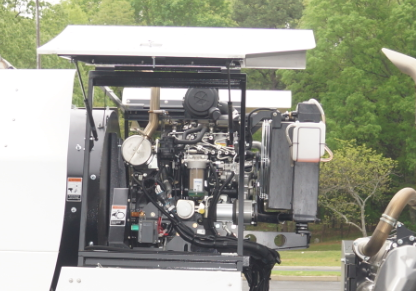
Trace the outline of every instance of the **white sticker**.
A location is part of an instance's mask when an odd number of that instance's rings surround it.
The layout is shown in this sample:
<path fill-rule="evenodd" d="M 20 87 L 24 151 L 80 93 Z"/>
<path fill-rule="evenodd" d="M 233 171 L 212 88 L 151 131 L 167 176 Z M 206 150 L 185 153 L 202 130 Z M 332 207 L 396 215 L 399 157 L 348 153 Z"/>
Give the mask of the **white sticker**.
<path fill-rule="evenodd" d="M 112 206 L 110 222 L 110 226 L 125 226 L 127 209 L 127 206 L 123 205 L 114 205 Z"/>
<path fill-rule="evenodd" d="M 77 202 L 81 202 L 82 186 L 82 178 L 76 177 L 68 177 L 67 184 L 67 201 Z"/>
<path fill-rule="evenodd" d="M 193 182 L 193 187 L 194 187 L 193 191 L 196 192 L 202 192 L 203 190 L 203 179 L 194 179 Z"/>

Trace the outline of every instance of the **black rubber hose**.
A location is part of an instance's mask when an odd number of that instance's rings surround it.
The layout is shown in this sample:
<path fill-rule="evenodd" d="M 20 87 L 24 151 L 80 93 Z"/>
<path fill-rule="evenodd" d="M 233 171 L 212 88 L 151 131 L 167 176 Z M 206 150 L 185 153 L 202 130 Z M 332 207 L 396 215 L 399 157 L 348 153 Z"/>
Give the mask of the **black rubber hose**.
<path fill-rule="evenodd" d="M 148 198 L 164 215 L 170 219 L 174 227 L 185 241 L 201 247 L 231 250 L 235 251 L 237 244 L 237 238 L 233 237 L 215 237 L 195 235 L 192 229 L 183 224 L 181 220 L 173 213 L 169 213 L 154 200 L 146 189 L 143 181 L 141 184 L 144 192 Z M 248 241 L 244 241 L 244 247 L 247 254 L 261 261 L 266 264 L 271 264 L 280 263 L 280 258 L 277 252 L 259 244 Z"/>
<path fill-rule="evenodd" d="M 208 214 L 208 217 L 211 222 L 210 224 L 212 232 L 216 235 L 217 232 L 216 231 L 214 225 L 215 219 L 216 221 L 216 216 L 217 204 L 219 200 L 219 196 L 220 196 L 222 190 L 230 183 L 234 176 L 235 175 L 234 172 L 231 172 L 231 173 L 227 179 L 221 187 L 216 191 L 214 191 L 213 197 L 210 203 Z"/>
<path fill-rule="evenodd" d="M 174 141 L 175 144 L 195 144 L 201 141 L 204 135 L 208 129 L 207 127 L 203 125 L 199 125 L 197 128 L 193 128 L 188 130 L 183 133 L 183 137 L 182 140 L 176 139 Z M 193 133 L 196 132 L 200 132 L 194 140 L 186 140 L 186 136 L 189 134 Z"/>
<path fill-rule="evenodd" d="M 212 163 L 211 161 L 209 164 L 209 166 L 210 170 L 214 177 L 215 182 L 215 186 L 212 196 L 216 195 L 216 194 L 219 189 L 219 182 L 218 175 L 215 168 Z M 214 225 L 214 219 L 211 219 L 212 216 L 211 215 L 209 210 L 208 215 L 208 227 L 211 232 L 215 235 L 216 233 Z M 211 209 L 210 207 L 209 209 Z"/>
<path fill-rule="evenodd" d="M 244 274 L 249 282 L 250 290 L 253 291 L 268 291 L 271 271 L 276 263 L 280 263 L 280 257 L 277 251 L 268 248 L 259 244 L 245 240 L 243 243 L 244 255 L 250 256 L 250 268 L 244 268 Z M 182 222 L 175 213 L 169 213 L 155 201 L 147 191 L 143 181 L 141 184 L 143 188 L 143 191 L 150 201 L 167 217 L 171 220 L 171 224 L 184 240 L 194 245 L 206 248 L 214 248 L 224 251 L 235 252 L 239 243 L 236 237 L 201 236 L 194 234 L 193 230 L 186 226 Z M 140 183 L 133 175 L 133 179 L 140 184 Z"/>
<path fill-rule="evenodd" d="M 260 111 L 275 111 L 275 110 L 268 108 L 257 108 L 250 112 L 247 116 L 247 134 L 248 132 L 247 140 L 248 146 L 245 148 L 249 150 L 252 148 L 252 144 L 253 138 L 252 140 L 251 122 L 251 118 L 252 114 L 257 112 Z"/>

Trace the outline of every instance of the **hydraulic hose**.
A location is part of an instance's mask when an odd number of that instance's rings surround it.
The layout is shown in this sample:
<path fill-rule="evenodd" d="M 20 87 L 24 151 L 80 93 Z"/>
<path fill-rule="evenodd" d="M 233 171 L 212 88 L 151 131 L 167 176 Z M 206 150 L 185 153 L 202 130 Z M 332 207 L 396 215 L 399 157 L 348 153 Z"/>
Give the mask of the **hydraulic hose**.
<path fill-rule="evenodd" d="M 409 204 L 412 208 L 416 209 L 416 191 L 411 188 L 404 188 L 395 194 L 395 195 L 391 200 L 381 218 L 370 240 L 366 243 L 358 246 L 358 250 L 365 256 L 369 256 L 370 257 L 378 253 L 378 252 L 385 242 L 396 223 L 398 218 L 403 210 L 405 206 Z"/>

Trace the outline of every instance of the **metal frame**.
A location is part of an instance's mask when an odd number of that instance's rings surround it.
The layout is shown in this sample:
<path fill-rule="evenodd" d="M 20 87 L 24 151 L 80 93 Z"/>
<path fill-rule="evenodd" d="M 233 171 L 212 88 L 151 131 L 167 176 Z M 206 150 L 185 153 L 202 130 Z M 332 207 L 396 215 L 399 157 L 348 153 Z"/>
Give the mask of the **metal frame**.
<path fill-rule="evenodd" d="M 246 75 L 239 73 L 231 73 L 230 75 L 223 73 L 183 73 L 161 72 L 137 72 L 115 71 L 90 71 L 88 85 L 88 100 L 89 104 L 93 104 L 93 99 L 94 87 L 107 86 L 130 87 L 171 87 L 178 88 L 199 87 L 215 87 L 221 89 L 241 89 L 241 107 L 240 112 L 242 119 L 240 126 L 240 138 L 238 144 L 238 149 L 240 158 L 239 169 L 240 173 L 244 173 L 245 147 L 245 121 L 246 107 Z M 90 170 L 90 152 L 95 139 L 91 136 L 92 130 L 91 124 L 88 121 L 86 125 L 85 140 L 84 169 L 83 180 L 81 218 L 78 255 L 78 266 L 84 266 L 94 258 L 121 259 L 117 261 L 122 265 L 122 256 L 134 257 L 138 259 L 145 259 L 146 254 L 124 253 L 108 253 L 100 252 L 97 256 L 97 252 L 85 251 L 88 202 L 87 198 Z M 185 257 L 191 261 L 201 261 L 211 262 L 213 267 L 219 267 L 223 265 L 222 261 L 232 258 L 237 269 L 241 271 L 246 259 L 243 255 L 244 217 L 244 203 L 239 203 L 238 226 L 238 235 L 237 256 L 226 257 L 222 256 L 205 256 L 201 254 L 196 255 L 180 254 L 182 261 Z M 239 185 L 238 200 L 244 201 L 244 175 L 239 175 Z M 166 257 L 166 255 L 160 255 L 151 254 L 155 261 Z M 189 261 L 184 263 L 184 268 L 189 265 Z M 167 265 L 162 263 L 168 269 L 171 263 Z M 194 264 L 189 268 L 195 268 Z M 140 263 L 135 266 L 139 267 Z"/>

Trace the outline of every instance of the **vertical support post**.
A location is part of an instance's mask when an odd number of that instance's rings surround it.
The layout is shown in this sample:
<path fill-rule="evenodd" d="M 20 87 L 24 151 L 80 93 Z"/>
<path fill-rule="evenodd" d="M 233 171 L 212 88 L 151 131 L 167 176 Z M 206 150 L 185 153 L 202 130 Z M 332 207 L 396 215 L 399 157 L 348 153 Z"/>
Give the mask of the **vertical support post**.
<path fill-rule="evenodd" d="M 243 256 L 244 222 L 244 184 L 245 152 L 245 126 L 246 104 L 246 75 L 243 75 L 244 79 L 240 81 L 241 95 L 241 104 L 240 115 L 241 117 L 239 145 L 239 177 L 238 200 L 238 239 L 237 252 L 239 256 Z"/>
<path fill-rule="evenodd" d="M 83 168 L 84 170 L 83 175 L 83 179 L 81 201 L 81 217 L 80 226 L 79 243 L 78 252 L 85 251 L 85 246 L 86 230 L 88 210 L 88 195 L 90 167 L 90 153 L 92 148 L 91 145 L 93 142 L 91 135 L 92 127 L 87 114 L 86 119 L 85 145 L 84 158 Z M 93 98 L 94 90 L 93 79 L 90 71 L 88 90 L 88 100 L 89 104 L 93 104 Z M 83 257 L 78 256 L 78 266 L 83 266 Z"/>
<path fill-rule="evenodd" d="M 36 48 L 39 48 L 40 46 L 40 29 L 39 10 L 39 0 L 36 0 L 35 14 L 36 26 Z M 37 69 L 40 69 L 41 67 L 41 61 L 39 53 L 38 53 L 36 49 L 36 59 Z"/>

